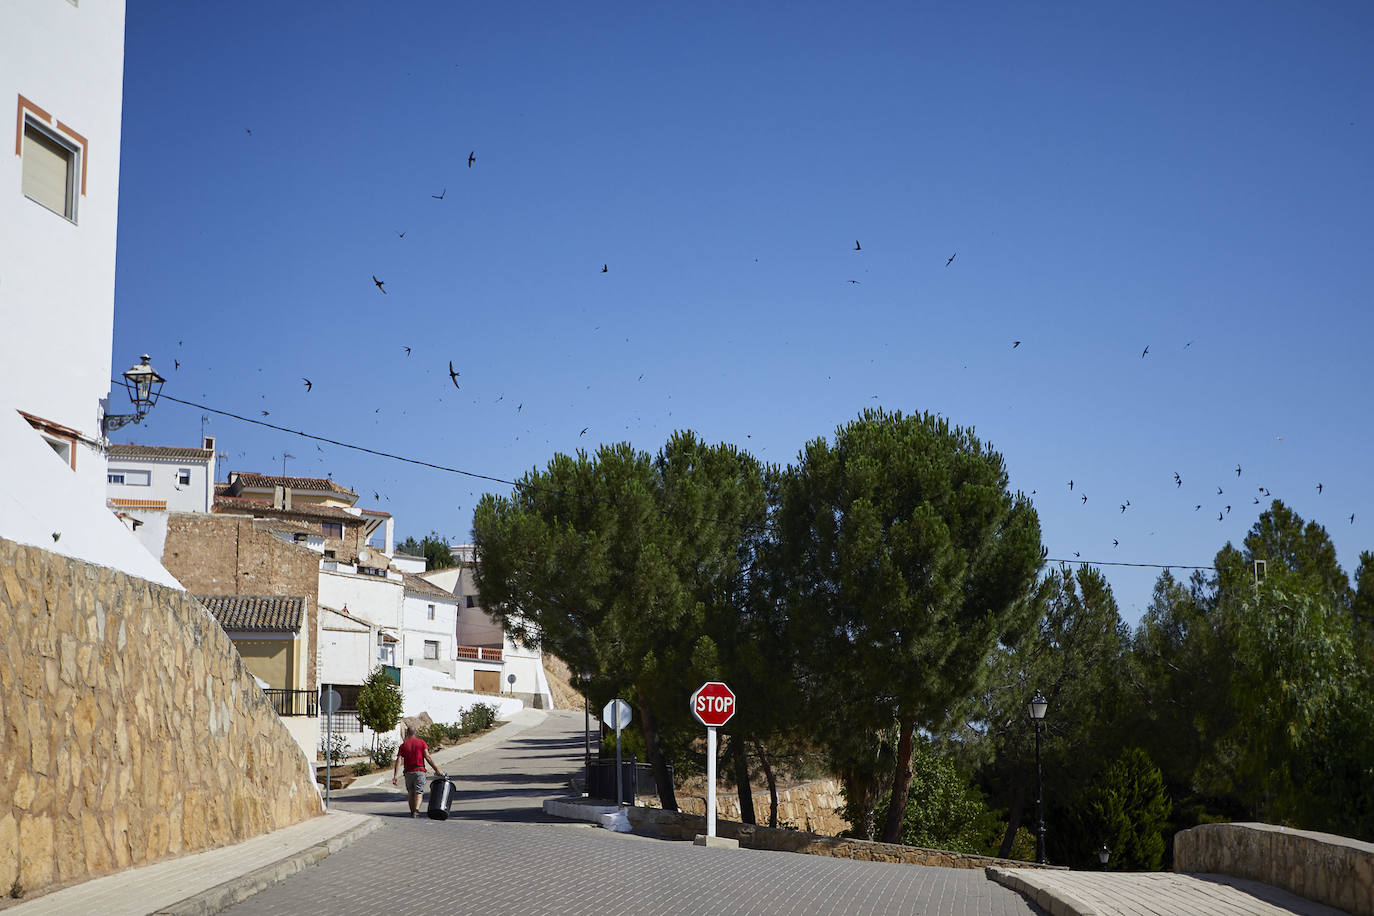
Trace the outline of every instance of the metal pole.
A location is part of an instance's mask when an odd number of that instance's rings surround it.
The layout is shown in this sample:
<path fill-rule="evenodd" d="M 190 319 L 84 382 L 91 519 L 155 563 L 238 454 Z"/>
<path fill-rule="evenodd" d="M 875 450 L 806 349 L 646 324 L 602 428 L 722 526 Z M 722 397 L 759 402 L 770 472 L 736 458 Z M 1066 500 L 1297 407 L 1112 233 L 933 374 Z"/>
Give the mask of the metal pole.
<path fill-rule="evenodd" d="M 584 796 L 590 797 L 590 775 L 591 771 L 589 717 L 589 699 L 584 695 L 584 760 L 585 766 L 584 789 Z"/>
<path fill-rule="evenodd" d="M 330 804 L 330 793 L 332 778 L 332 714 L 327 713 L 326 740 L 326 748 L 325 752 L 326 760 L 326 788 L 325 797 L 326 809 Z"/>
<path fill-rule="evenodd" d="M 717 801 L 716 797 L 717 731 L 716 727 L 707 727 L 707 776 L 708 792 L 706 817 L 707 837 L 716 837 L 716 811 Z"/>
<path fill-rule="evenodd" d="M 1046 864 L 1045 847 L 1045 826 L 1043 814 L 1043 787 L 1041 765 L 1041 722 L 1037 719 L 1035 723 L 1036 731 L 1036 761 L 1037 783 L 1037 863 Z"/>
<path fill-rule="evenodd" d="M 617 805 L 623 805 L 623 775 L 621 745 L 621 729 L 622 723 L 619 709 L 617 707 L 616 712 L 616 783 Z"/>

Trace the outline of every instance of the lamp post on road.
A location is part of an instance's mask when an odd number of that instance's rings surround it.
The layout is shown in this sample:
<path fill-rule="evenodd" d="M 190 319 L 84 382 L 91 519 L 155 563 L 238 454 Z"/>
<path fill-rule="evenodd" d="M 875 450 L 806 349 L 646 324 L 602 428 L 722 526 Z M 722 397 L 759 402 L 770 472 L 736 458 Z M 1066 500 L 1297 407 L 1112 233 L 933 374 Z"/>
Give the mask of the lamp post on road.
<path fill-rule="evenodd" d="M 584 796 L 590 797 L 590 775 L 591 767 L 590 746 L 589 701 L 587 693 L 591 678 L 590 671 L 584 670 L 579 674 L 579 679 L 584 695 Z"/>
<path fill-rule="evenodd" d="M 1104 872 L 1107 868 L 1107 866 L 1110 859 L 1110 851 L 1106 845 L 1104 844 L 1098 852 L 1098 858 Z"/>
<path fill-rule="evenodd" d="M 1037 863 L 1046 864 L 1045 847 L 1045 830 L 1043 806 L 1043 786 L 1041 764 L 1041 724 L 1046 712 L 1048 704 L 1046 700 L 1037 689 L 1029 704 L 1030 714 L 1035 724 L 1035 737 L 1037 788 Z"/>

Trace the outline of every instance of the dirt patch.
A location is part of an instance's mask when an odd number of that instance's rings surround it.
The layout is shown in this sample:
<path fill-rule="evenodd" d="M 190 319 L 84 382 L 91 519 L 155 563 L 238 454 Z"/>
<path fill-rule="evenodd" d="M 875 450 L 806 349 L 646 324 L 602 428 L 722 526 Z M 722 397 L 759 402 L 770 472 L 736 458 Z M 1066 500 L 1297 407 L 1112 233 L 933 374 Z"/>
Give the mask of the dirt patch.
<path fill-rule="evenodd" d="M 553 702 L 553 709 L 576 709 L 583 705 L 583 695 L 572 686 L 572 674 L 567 663 L 546 652 L 543 656 L 543 664 Z"/>

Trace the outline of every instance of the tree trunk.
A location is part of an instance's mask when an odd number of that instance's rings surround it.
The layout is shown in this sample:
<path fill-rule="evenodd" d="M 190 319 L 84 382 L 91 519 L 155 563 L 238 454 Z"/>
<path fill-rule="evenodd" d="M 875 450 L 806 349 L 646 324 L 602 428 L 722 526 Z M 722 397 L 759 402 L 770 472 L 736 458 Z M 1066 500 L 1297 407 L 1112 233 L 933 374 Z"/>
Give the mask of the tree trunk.
<path fill-rule="evenodd" d="M 754 742 L 768 786 L 770 795 L 769 827 L 774 828 L 778 827 L 778 794 L 776 777 L 770 765 L 766 754 L 760 742 L 755 737 Z"/>
<path fill-rule="evenodd" d="M 676 801 L 674 788 L 662 750 L 656 720 L 649 703 L 641 697 L 640 706 L 647 753 L 654 772 L 661 806 L 666 811 L 679 811 Z"/>
<path fill-rule="evenodd" d="M 736 782 L 741 814 L 741 823 L 757 825 L 756 813 L 754 808 L 752 786 L 750 780 L 746 745 L 740 737 L 732 735 L 730 739 L 729 750 L 732 759 L 733 773 Z"/>
<path fill-rule="evenodd" d="M 912 763 L 914 720 L 903 720 L 900 724 L 900 735 L 897 749 L 893 785 L 890 804 L 881 840 L 890 843 L 899 843 L 912 776 Z"/>
<path fill-rule="evenodd" d="M 1025 795 L 1024 786 L 1018 785 L 1008 816 L 1008 824 L 998 854 L 999 858 L 1010 858 L 1016 834 L 1019 827 L 1024 807 Z"/>

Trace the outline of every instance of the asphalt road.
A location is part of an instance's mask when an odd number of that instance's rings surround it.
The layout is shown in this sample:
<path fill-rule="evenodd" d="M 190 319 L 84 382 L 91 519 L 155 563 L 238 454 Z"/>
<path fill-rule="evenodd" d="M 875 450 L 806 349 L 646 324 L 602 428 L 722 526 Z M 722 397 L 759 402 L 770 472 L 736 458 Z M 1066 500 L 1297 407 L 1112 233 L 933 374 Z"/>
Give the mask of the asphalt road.
<path fill-rule="evenodd" d="M 297 875 L 226 911 L 234 916 L 313 913 L 370 916 L 386 911 L 428 914 L 653 914 L 922 914 L 995 916 L 1042 913 L 1018 894 L 987 879 L 981 871 L 908 866 L 759 851 L 709 849 L 682 842 L 649 839 L 549 817 L 542 812 L 542 799 L 567 794 L 567 776 L 582 765 L 582 714 L 554 710 L 544 722 L 493 747 L 444 766 L 459 786 L 449 821 L 410 818 L 402 790 L 389 785 L 335 793 L 335 807 L 383 818 L 383 827 Z"/>

